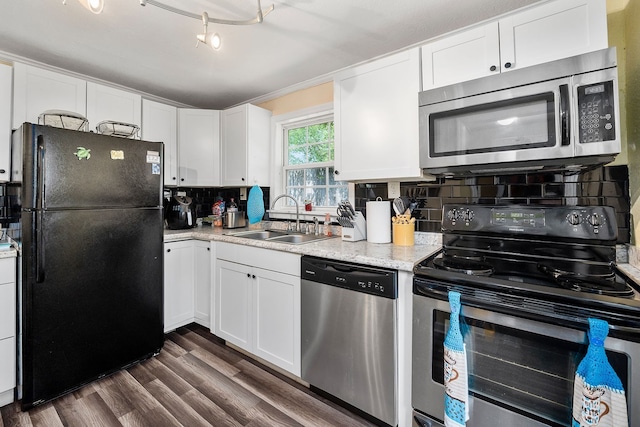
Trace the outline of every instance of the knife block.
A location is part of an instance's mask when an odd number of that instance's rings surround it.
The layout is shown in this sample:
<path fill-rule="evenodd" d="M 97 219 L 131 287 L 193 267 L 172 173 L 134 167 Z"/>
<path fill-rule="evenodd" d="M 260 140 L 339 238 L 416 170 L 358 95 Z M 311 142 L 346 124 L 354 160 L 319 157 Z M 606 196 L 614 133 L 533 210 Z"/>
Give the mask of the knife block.
<path fill-rule="evenodd" d="M 354 242 L 366 239 L 366 221 L 364 217 L 361 212 L 355 211 L 355 218 L 351 222 L 354 227 L 342 227 L 342 240 L 347 241 Z"/>

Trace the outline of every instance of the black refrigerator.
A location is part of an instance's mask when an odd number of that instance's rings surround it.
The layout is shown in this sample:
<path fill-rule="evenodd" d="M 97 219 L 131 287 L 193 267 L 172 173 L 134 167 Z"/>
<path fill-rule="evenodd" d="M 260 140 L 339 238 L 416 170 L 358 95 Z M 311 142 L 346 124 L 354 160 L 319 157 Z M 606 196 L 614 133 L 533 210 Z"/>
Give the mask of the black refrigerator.
<path fill-rule="evenodd" d="M 157 354 L 163 345 L 163 275 L 162 144 L 62 129 L 25 123 L 13 133 L 12 172 L 21 184 L 22 271 L 21 308 L 22 344 L 18 351 L 22 364 L 22 406 L 24 410 L 62 395 L 92 381 Z"/>

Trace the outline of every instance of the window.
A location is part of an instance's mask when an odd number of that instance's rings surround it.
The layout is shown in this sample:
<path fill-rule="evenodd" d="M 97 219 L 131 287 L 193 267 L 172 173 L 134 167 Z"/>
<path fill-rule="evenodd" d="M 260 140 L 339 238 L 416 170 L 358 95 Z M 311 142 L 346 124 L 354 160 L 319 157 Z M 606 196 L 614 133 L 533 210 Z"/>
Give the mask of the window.
<path fill-rule="evenodd" d="M 314 207 L 326 207 L 337 206 L 339 202 L 348 199 L 348 183 L 334 180 L 334 125 L 332 116 L 322 116 L 307 121 L 291 123 L 283 127 L 284 157 L 284 182 L 285 192 L 300 202 L 311 201 Z M 292 205 L 292 201 L 287 202 Z"/>

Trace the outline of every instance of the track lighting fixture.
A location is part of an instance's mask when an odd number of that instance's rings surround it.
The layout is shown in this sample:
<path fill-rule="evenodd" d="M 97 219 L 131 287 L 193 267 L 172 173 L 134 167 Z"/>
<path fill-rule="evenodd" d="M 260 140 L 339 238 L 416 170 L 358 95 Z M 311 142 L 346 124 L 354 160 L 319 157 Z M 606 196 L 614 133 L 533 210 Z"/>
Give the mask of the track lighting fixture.
<path fill-rule="evenodd" d="M 99 14 L 103 11 L 104 5 L 104 0 L 78 0 L 79 3 L 94 14 Z M 62 4 L 66 4 L 66 0 L 63 0 Z"/>
<path fill-rule="evenodd" d="M 203 24 L 204 28 L 204 33 L 196 35 L 197 40 L 196 47 L 201 43 L 208 45 L 215 50 L 219 50 L 221 46 L 221 36 L 217 33 L 208 33 L 208 24 L 209 20 L 207 12 L 203 12 L 202 17 Z"/>
<path fill-rule="evenodd" d="M 195 14 L 179 9 L 173 7 L 156 0 L 139 0 L 141 6 L 152 5 L 174 13 L 193 18 L 202 20 L 204 28 L 204 33 L 195 35 L 197 39 L 196 48 L 199 43 L 207 44 L 215 50 L 219 50 L 221 46 L 221 36 L 217 33 L 208 33 L 208 23 L 211 22 L 218 24 L 229 25 L 251 25 L 263 22 L 265 16 L 274 10 L 275 5 L 271 5 L 268 9 L 263 10 L 261 6 L 260 0 L 257 0 L 258 6 L 257 14 L 254 18 L 246 20 L 230 20 L 211 18 L 205 11 L 200 15 Z M 79 0 L 82 1 L 92 1 L 90 0 Z"/>

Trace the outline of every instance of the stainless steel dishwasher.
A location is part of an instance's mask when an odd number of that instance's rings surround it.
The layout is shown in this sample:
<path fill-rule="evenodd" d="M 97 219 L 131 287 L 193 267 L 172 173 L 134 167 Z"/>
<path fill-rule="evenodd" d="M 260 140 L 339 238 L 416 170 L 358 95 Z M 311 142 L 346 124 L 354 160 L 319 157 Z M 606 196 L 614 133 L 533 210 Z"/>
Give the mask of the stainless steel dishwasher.
<path fill-rule="evenodd" d="M 397 341 L 396 337 L 397 311 L 397 271 L 312 257 L 303 256 L 301 263 L 301 291 L 302 379 L 321 390 L 392 426 L 397 426 Z"/>

